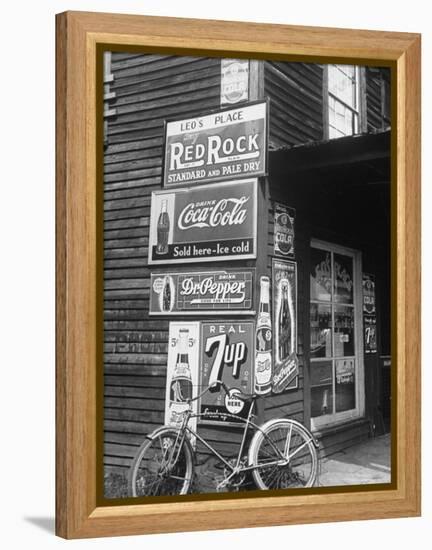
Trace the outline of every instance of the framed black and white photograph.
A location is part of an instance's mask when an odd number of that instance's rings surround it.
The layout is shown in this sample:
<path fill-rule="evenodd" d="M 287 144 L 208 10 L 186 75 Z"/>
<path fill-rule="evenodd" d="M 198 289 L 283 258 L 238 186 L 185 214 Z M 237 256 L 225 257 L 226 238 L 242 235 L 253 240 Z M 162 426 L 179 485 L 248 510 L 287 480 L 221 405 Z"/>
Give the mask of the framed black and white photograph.
<path fill-rule="evenodd" d="M 97 358 L 94 371 L 95 495 L 98 511 L 135 506 L 145 511 L 172 503 L 204 506 L 210 501 L 227 511 L 231 503 L 285 503 L 306 502 L 331 494 L 366 507 L 368 494 L 385 501 L 401 489 L 400 446 L 405 439 L 397 420 L 404 402 L 398 391 L 396 324 L 396 274 L 400 261 L 395 246 L 397 187 L 397 79 L 401 77 L 392 58 L 339 52 L 324 57 L 283 52 L 214 51 L 190 42 L 199 51 L 186 51 L 153 43 L 123 42 L 106 38 L 92 45 L 94 113 L 88 103 L 95 130 L 89 138 L 94 165 L 95 245 L 91 262 L 97 279 L 93 349 Z M 64 38 L 62 27 L 71 16 L 59 18 L 59 36 Z M 152 532 L 147 519 L 141 531 Z M 240 27 L 251 37 L 248 25 Z"/>
<path fill-rule="evenodd" d="M 104 50 L 104 87 L 104 140 L 104 498 L 111 499 L 191 494 L 336 486 L 388 484 L 392 483 L 391 380 L 379 358 L 390 355 L 391 249 L 391 72 L 390 67 L 235 59 L 128 52 Z M 222 273 L 229 284 L 233 265 L 239 270 L 256 269 L 253 311 L 241 322 L 231 299 L 220 320 L 209 323 L 200 309 L 185 312 L 177 311 L 175 324 L 170 319 L 176 288 L 166 277 L 179 279 L 201 269 L 204 262 Z M 372 318 L 363 315 L 364 272 L 372 273 L 376 295 L 373 332 L 363 343 L 363 335 L 372 332 Z M 150 295 L 163 316 L 151 309 Z M 295 255 L 296 263 L 276 258 Z M 152 277 L 152 263 L 159 267 L 157 278 Z M 209 297 L 201 301 L 214 308 Z"/>

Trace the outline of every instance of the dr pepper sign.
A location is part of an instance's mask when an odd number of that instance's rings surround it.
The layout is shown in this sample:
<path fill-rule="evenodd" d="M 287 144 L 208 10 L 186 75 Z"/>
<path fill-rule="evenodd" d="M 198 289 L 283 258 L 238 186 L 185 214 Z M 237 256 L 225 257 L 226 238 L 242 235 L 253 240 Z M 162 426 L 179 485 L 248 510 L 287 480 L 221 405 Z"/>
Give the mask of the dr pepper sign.
<path fill-rule="evenodd" d="M 267 167 L 267 127 L 268 101 L 260 101 L 246 104 L 240 107 L 226 109 L 193 118 L 166 122 L 165 129 L 165 148 L 163 184 L 165 188 L 249 177 L 256 177 L 266 175 Z"/>

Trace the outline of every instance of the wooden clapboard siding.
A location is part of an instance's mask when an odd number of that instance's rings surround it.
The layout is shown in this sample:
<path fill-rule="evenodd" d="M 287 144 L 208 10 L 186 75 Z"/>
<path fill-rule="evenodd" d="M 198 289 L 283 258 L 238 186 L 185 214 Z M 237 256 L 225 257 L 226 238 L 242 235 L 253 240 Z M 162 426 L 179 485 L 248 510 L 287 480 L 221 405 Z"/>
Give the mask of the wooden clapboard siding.
<path fill-rule="evenodd" d="M 290 64 L 274 61 L 265 61 L 264 66 L 264 94 L 270 98 L 270 147 L 277 147 L 322 140 L 323 136 L 323 70 L 321 66 L 316 64 L 290 63 Z"/>
<path fill-rule="evenodd" d="M 161 188 L 164 119 L 192 115 L 219 107 L 220 59 L 118 53 L 113 52 L 111 69 L 114 79 L 110 89 L 117 95 L 110 105 L 116 109 L 116 116 L 108 120 L 107 143 L 104 158 L 104 299 L 105 425 L 105 466 L 113 468 L 124 468 L 128 466 L 144 436 L 164 423 L 168 329 L 168 320 L 150 319 L 148 315 L 150 270 L 147 264 L 151 192 Z M 214 440 L 218 439 L 215 428 L 204 428 Z"/>
<path fill-rule="evenodd" d="M 274 418 L 292 418 L 305 424 L 304 367 L 304 332 L 302 328 L 304 324 L 304 317 L 307 313 L 305 303 L 307 305 L 303 259 L 308 245 L 307 240 L 303 233 L 296 228 L 295 238 L 296 242 L 297 282 L 297 353 L 299 360 L 299 368 L 298 387 L 279 394 L 269 394 L 265 400 L 265 411 L 264 415 L 266 420 Z M 272 273 L 271 269 L 274 247 L 274 217 L 273 202 L 277 201 L 292 207 L 296 206 L 294 197 L 290 196 L 290 190 L 279 179 L 272 179 L 270 186 L 270 199 L 267 222 L 268 228 L 267 255 L 267 266 L 270 277 Z"/>
<path fill-rule="evenodd" d="M 384 108 L 385 94 L 389 93 L 390 87 L 385 87 L 385 82 L 389 83 L 390 79 L 390 74 L 389 69 L 368 67 L 366 69 L 366 98 L 367 120 L 367 130 L 370 131 L 379 130 L 389 126 L 390 124 L 390 119 L 385 117 Z"/>

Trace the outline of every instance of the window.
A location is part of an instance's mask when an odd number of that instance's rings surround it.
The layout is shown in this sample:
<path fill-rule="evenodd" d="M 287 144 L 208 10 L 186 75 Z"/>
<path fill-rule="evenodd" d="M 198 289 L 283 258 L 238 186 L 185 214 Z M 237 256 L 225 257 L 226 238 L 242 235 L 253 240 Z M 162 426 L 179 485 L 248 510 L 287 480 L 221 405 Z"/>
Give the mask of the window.
<path fill-rule="evenodd" d="M 356 134 L 359 132 L 360 124 L 360 72 L 359 67 L 350 65 L 327 65 L 328 113 L 328 135 L 329 139 Z"/>
<path fill-rule="evenodd" d="M 310 296 L 310 374 L 311 398 L 311 417 L 313 429 L 350 419 L 361 415 L 364 408 L 363 355 L 362 336 L 361 290 L 358 286 L 361 280 L 360 252 L 318 241 L 312 241 L 311 249 Z"/>

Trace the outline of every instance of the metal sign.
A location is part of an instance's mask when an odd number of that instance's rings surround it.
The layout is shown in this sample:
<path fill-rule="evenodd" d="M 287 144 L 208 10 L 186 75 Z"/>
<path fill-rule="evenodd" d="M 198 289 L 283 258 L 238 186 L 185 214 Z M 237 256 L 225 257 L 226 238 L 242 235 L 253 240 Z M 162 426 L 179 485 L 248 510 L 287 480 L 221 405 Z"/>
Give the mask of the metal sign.
<path fill-rule="evenodd" d="M 294 258 L 295 254 L 295 209 L 286 206 L 280 203 L 274 203 L 274 255 L 287 258 Z"/>
<path fill-rule="evenodd" d="M 193 118 L 166 122 L 165 129 L 165 146 L 163 187 L 179 186 L 266 175 L 267 167 L 267 143 L 268 125 L 267 121 L 268 105 L 267 101 L 260 101 L 246 104 L 240 107 L 222 110 Z"/>
<path fill-rule="evenodd" d="M 202 186 L 186 189 L 152 192 L 151 210 L 148 264 L 168 264 L 256 258 L 257 200 L 257 179 L 249 179 L 240 181 L 221 184 L 214 186 Z"/>
<path fill-rule="evenodd" d="M 376 315 L 364 315 L 363 321 L 364 327 L 364 349 L 366 354 L 373 354 L 377 353 L 377 330 Z"/>
<path fill-rule="evenodd" d="M 377 353 L 377 331 L 376 308 L 375 283 L 375 276 L 367 273 L 363 273 L 362 281 L 363 291 L 363 316 L 364 338 L 364 350 L 366 354 L 373 354 Z"/>
<path fill-rule="evenodd" d="M 375 285 L 375 279 L 374 275 L 363 273 L 363 314 L 375 315 L 376 313 Z"/>
<path fill-rule="evenodd" d="M 188 407 L 186 399 L 197 396 L 198 381 L 200 322 L 170 322 L 169 327 L 168 357 L 165 408 L 165 424 L 178 427 L 181 423 L 183 413 Z M 190 427 L 196 430 L 196 417 L 189 420 Z M 193 413 L 197 413 L 197 402 L 192 401 Z"/>
<path fill-rule="evenodd" d="M 249 88 L 249 61 L 241 59 L 231 59 L 223 58 L 221 62 L 221 105 L 228 104 L 233 104 L 248 100 Z"/>
<path fill-rule="evenodd" d="M 273 343 L 274 359 L 272 377 L 272 391 L 275 393 L 298 388 L 299 367 L 297 355 L 297 266 L 295 262 L 273 259 L 272 264 L 273 313 L 274 338 Z"/>
<path fill-rule="evenodd" d="M 201 398 L 200 413 L 206 413 L 207 418 L 201 418 L 199 422 L 208 423 L 236 424 L 242 422 L 228 415 L 235 414 L 245 418 L 248 411 L 243 401 L 236 399 L 235 395 L 239 390 L 245 393 L 252 393 L 254 376 L 253 375 L 254 347 L 254 322 L 218 322 L 201 322 L 201 380 L 200 384 L 202 389 L 211 386 L 218 380 L 222 380 L 230 390 L 228 396 L 219 384 Z"/>
<path fill-rule="evenodd" d="M 253 306 L 254 269 L 237 270 L 232 268 L 224 270 L 151 274 L 149 315 L 158 315 L 226 314 L 227 310 L 230 314 L 250 314 Z"/>

